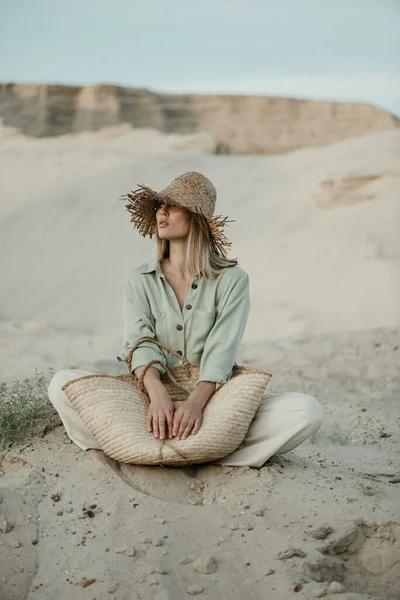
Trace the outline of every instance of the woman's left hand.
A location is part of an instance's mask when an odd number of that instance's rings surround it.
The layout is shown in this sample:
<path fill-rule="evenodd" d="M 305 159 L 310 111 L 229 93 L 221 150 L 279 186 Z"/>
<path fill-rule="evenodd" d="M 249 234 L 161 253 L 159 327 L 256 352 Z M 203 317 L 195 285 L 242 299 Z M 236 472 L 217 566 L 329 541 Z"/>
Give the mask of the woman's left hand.
<path fill-rule="evenodd" d="M 194 435 L 199 431 L 202 420 L 203 407 L 200 403 L 193 400 L 187 399 L 175 411 L 173 419 L 173 436 L 180 440 L 188 437 L 190 433 Z"/>

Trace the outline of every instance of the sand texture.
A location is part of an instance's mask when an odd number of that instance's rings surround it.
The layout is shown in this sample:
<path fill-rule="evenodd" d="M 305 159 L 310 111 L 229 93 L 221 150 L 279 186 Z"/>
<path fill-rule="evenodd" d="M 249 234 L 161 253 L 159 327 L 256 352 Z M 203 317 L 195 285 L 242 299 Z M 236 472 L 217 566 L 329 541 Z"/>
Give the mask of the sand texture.
<path fill-rule="evenodd" d="M 116 373 L 124 369 L 116 360 L 123 334 L 122 297 L 123 281 L 130 268 L 152 257 L 154 244 L 133 232 L 119 195 L 144 182 L 158 189 L 186 170 L 198 170 L 209 176 L 218 189 L 217 212 L 237 219 L 229 228 L 233 256 L 238 256 L 251 281 L 251 315 L 237 361 L 273 372 L 270 391 L 299 390 L 319 397 L 326 419 L 318 433 L 292 452 L 272 459 L 260 469 L 206 465 L 182 468 L 142 467 L 118 464 L 96 449 L 84 452 L 70 441 L 57 418 L 42 434 L 10 447 L 4 444 L 0 454 L 0 599 L 5 600 L 181 600 L 195 596 L 211 600 L 318 598 L 393 600 L 400 598 L 400 265 L 399 130 L 392 130 L 277 156 L 216 156 L 211 134 L 172 135 L 117 126 L 95 132 L 32 140 L 4 126 L 0 146 L 0 382 L 32 377 L 34 372 L 75 366 L 99 372 Z"/>

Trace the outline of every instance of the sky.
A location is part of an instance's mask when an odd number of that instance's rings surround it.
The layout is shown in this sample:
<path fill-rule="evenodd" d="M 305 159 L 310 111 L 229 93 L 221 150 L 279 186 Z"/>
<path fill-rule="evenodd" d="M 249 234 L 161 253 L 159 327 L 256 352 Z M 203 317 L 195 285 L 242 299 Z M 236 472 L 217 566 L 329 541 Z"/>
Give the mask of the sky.
<path fill-rule="evenodd" d="M 0 82 L 51 83 L 82 85 L 107 83 L 132 87 L 144 87 L 156 91 L 211 93 L 255 94 L 366 102 L 388 110 L 400 117 L 400 0 L 192 0 L 0 0 Z"/>

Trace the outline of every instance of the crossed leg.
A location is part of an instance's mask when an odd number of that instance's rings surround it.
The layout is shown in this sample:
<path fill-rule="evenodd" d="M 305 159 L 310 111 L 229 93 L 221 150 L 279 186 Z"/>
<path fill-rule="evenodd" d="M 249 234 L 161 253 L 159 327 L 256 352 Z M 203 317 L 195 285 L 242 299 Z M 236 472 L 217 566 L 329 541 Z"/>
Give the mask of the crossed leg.
<path fill-rule="evenodd" d="M 288 452 L 296 447 L 311 435 L 318 430 L 322 422 L 323 412 L 318 400 L 312 395 L 299 392 L 264 393 L 260 406 L 250 426 L 243 442 L 235 451 L 226 457 L 214 462 L 221 465 L 261 467 L 271 456 Z M 54 374 L 48 387 L 49 399 L 59 414 L 67 434 L 83 451 L 91 448 L 100 449 L 100 446 L 79 415 L 69 402 L 66 394 L 61 388 L 67 382 L 82 376 L 93 374 L 89 371 L 74 369 L 61 369 Z"/>

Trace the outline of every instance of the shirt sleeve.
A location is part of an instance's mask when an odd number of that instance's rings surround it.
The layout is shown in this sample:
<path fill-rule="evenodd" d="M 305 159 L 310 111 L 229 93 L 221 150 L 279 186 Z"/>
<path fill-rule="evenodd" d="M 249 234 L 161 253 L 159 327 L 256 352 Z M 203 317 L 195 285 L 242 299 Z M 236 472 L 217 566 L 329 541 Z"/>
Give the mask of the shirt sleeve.
<path fill-rule="evenodd" d="M 145 337 L 156 338 L 150 308 L 140 292 L 139 285 L 137 281 L 130 282 L 129 277 L 125 282 L 124 287 L 123 302 L 124 324 L 124 337 L 122 346 L 122 350 L 117 357 L 117 361 L 127 362 L 127 358 L 130 350 L 133 345 L 139 338 Z M 160 360 L 165 366 L 166 363 L 165 358 L 160 348 L 156 345 L 149 342 L 143 342 L 133 353 L 132 357 L 131 372 L 137 368 L 146 364 L 153 359 Z M 159 371 L 162 376 L 166 371 L 160 364 L 156 363 L 153 366 Z"/>
<path fill-rule="evenodd" d="M 245 271 L 241 271 L 238 277 L 233 278 L 225 288 L 218 303 L 216 321 L 206 340 L 200 364 L 200 376 L 199 381 L 216 381 L 216 390 L 231 377 L 237 352 L 245 330 L 250 310 L 250 300 L 249 277 Z"/>

